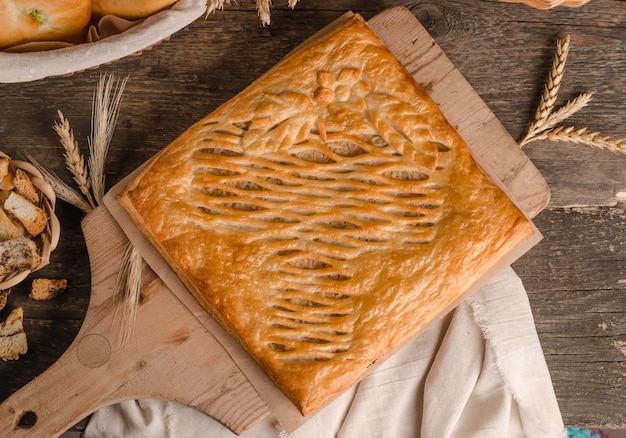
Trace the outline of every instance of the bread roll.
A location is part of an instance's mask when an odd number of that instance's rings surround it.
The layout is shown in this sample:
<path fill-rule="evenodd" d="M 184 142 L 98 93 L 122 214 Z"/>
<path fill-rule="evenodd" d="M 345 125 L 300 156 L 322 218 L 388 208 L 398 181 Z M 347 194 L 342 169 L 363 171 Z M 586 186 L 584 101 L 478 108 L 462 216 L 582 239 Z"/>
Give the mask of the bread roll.
<path fill-rule="evenodd" d="M 144 18 L 174 4 L 177 0 L 147 0 L 143 1 L 131 0 L 92 0 L 92 9 L 93 15 L 99 17 L 107 15 L 113 15 L 128 19 L 137 19 Z"/>
<path fill-rule="evenodd" d="M 80 42 L 84 36 L 91 18 L 91 0 L 0 0 L 0 49 L 24 43 L 36 41 L 55 41 Z"/>

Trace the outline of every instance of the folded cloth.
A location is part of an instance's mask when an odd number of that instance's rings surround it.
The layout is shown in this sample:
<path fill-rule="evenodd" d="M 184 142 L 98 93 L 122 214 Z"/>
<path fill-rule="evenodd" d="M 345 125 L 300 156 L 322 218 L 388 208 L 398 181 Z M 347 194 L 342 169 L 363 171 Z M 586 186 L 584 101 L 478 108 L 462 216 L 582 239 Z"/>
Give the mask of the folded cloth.
<path fill-rule="evenodd" d="M 538 337 L 524 285 L 510 266 L 461 304 L 450 314 L 438 321 L 388 359 L 363 380 L 316 414 L 290 436 L 269 416 L 245 433 L 242 437 L 345 438 L 388 437 L 399 438 L 408 437 L 435 438 L 458 437 L 502 438 L 506 437 L 559 438 L 567 436 Z M 219 438 L 236 436 L 222 425 L 200 412 L 174 402 L 146 399 L 129 401 L 102 408 L 93 414 L 85 429 L 84 438 L 126 437 Z"/>

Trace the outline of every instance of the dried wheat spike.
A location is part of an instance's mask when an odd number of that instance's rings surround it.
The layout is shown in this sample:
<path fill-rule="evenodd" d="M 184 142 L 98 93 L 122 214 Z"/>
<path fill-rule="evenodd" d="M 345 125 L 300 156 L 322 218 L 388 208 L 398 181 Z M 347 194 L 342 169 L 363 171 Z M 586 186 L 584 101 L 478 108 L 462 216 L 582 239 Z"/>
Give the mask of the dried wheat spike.
<path fill-rule="evenodd" d="M 565 127 L 559 127 L 553 129 L 547 130 L 543 132 L 536 137 L 537 140 L 546 139 L 553 141 L 562 141 L 572 143 L 589 145 L 596 148 L 609 150 L 613 152 L 626 153 L 626 140 L 622 139 L 615 139 L 609 136 L 605 136 L 598 132 L 588 132 L 587 128 Z"/>
<path fill-rule="evenodd" d="M 64 156 L 67 169 L 72 173 L 74 180 L 92 208 L 96 207 L 94 200 L 91 194 L 91 186 L 86 164 L 83 156 L 80 152 L 78 144 L 74 137 L 74 134 L 68 119 L 64 117 L 63 113 L 59 109 L 58 114 L 60 122 L 55 122 L 53 127 L 55 131 L 59 136 L 61 144 L 65 151 Z"/>
<path fill-rule="evenodd" d="M 525 137 L 521 143 L 524 144 L 528 138 L 545 128 L 546 123 L 553 110 L 558 94 L 563 76 L 570 45 L 570 35 L 565 35 L 562 39 L 557 42 L 557 49 L 554 58 L 552 68 L 538 107 L 536 111 L 534 121 L 531 125 Z"/>

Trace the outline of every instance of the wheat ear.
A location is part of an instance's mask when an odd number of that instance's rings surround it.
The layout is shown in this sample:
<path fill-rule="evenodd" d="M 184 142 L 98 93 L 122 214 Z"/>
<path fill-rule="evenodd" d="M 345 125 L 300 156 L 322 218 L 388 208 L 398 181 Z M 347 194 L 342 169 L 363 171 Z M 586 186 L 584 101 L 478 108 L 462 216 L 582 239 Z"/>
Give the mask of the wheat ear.
<path fill-rule="evenodd" d="M 114 81 L 114 74 L 109 75 L 101 75 L 94 96 L 92 107 L 92 116 L 91 135 L 88 140 L 90 155 L 88 162 L 91 185 L 95 200 L 100 205 L 105 194 L 105 164 L 110 144 L 118 117 L 121 98 L 127 81 L 128 76 L 121 81 Z"/>
<path fill-rule="evenodd" d="M 288 5 L 291 9 L 294 9 L 296 5 L 298 2 L 298 0 L 289 0 Z"/>
<path fill-rule="evenodd" d="M 205 18 L 219 9 L 219 10 L 223 9 L 225 3 L 230 5 L 230 0 L 208 0 Z"/>
<path fill-rule="evenodd" d="M 271 21 L 270 18 L 270 14 L 271 0 L 256 0 L 256 3 L 258 14 L 263 25 L 269 25 Z"/>
<path fill-rule="evenodd" d="M 578 111 L 588 105 L 594 93 L 592 92 L 579 94 L 575 99 L 568 101 L 561 107 L 557 110 L 549 114 L 541 128 L 531 131 L 529 131 L 525 138 L 520 142 L 520 147 L 538 139 L 537 135 L 544 131 L 555 127 L 559 123 L 565 120 Z"/>
<path fill-rule="evenodd" d="M 81 192 L 86 198 L 92 208 L 97 207 L 91 193 L 91 185 L 87 169 L 84 158 L 79 149 L 78 142 L 74 139 L 74 134 L 69 122 L 59 109 L 58 114 L 61 123 L 55 122 L 53 127 L 60 139 L 60 142 L 65 151 L 64 155 L 66 166 L 71 173 Z"/>
<path fill-rule="evenodd" d="M 565 64 L 569 53 L 570 41 L 570 36 L 566 35 L 557 42 L 557 48 L 548 80 L 545 86 L 537 109 L 536 110 L 534 120 L 521 144 L 524 144 L 526 139 L 531 137 L 538 132 L 544 129 L 547 122 L 556 102 L 564 73 Z"/>
<path fill-rule="evenodd" d="M 565 127 L 561 126 L 556 128 L 547 130 L 539 134 L 536 139 L 540 140 L 547 139 L 553 141 L 560 141 L 579 144 L 583 144 L 601 149 L 605 149 L 613 152 L 626 153 L 626 140 L 619 139 L 615 139 L 609 136 L 605 136 L 598 132 L 589 132 L 587 128 Z"/>
<path fill-rule="evenodd" d="M 42 175 L 44 179 L 52 188 L 58 198 L 63 200 L 80 209 L 86 214 L 94 208 L 76 191 L 68 185 L 57 175 L 53 171 L 49 170 L 43 166 L 27 153 L 25 153 L 28 159 L 39 171 Z"/>
<path fill-rule="evenodd" d="M 125 350 L 134 340 L 135 330 L 137 315 L 140 299 L 142 269 L 143 259 L 131 242 L 129 242 L 124 252 L 116 283 L 116 290 L 119 299 L 114 316 L 114 320 L 121 305 L 122 306 L 121 335 L 121 345 Z"/>

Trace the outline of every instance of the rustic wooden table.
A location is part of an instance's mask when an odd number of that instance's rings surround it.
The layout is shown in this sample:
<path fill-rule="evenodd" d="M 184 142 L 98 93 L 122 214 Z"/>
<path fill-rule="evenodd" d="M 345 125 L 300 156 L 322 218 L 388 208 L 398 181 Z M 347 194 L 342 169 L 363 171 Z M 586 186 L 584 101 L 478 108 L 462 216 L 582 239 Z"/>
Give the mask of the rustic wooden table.
<path fill-rule="evenodd" d="M 293 12 L 286 7 L 286 1 L 275 1 L 271 26 L 261 27 L 252 1 L 241 1 L 206 19 L 201 18 L 152 49 L 95 70 L 19 84 L 0 84 L 0 149 L 16 158 L 24 150 L 69 181 L 53 126 L 59 108 L 71 122 L 80 143 L 85 149 L 89 133 L 92 95 L 101 72 L 114 72 L 120 77 L 130 74 L 106 167 L 107 186 L 111 186 L 183 132 L 191 124 L 242 89 L 301 42 L 348 10 L 361 13 L 366 19 L 388 7 L 403 5 L 411 10 L 513 136 L 520 140 L 530 124 L 552 62 L 556 41 L 565 34 L 571 34 L 571 48 L 560 93 L 559 104 L 585 91 L 595 91 L 592 102 L 566 122 L 619 138 L 626 138 L 626 94 L 626 4 L 621 0 L 595 0 L 577 9 L 560 7 L 547 11 L 491 0 L 424 0 L 420 1 L 302 0 Z M 566 426 L 600 426 L 626 429 L 626 156 L 582 145 L 539 140 L 524 147 L 527 154 L 548 181 L 552 195 L 550 204 L 535 220 L 545 239 L 513 265 L 528 290 L 538 332 Z M 80 329 L 90 296 L 90 266 L 81 228 L 82 212 L 61 201 L 56 209 L 62 226 L 61 240 L 50 265 L 32 276 L 67 277 L 69 285 L 65 294 L 50 302 L 34 302 L 27 297 L 27 284 L 14 288 L 1 319 L 15 306 L 24 306 L 30 351 L 18 361 L 0 362 L 0 402 L 48 368 L 65 351 Z"/>

